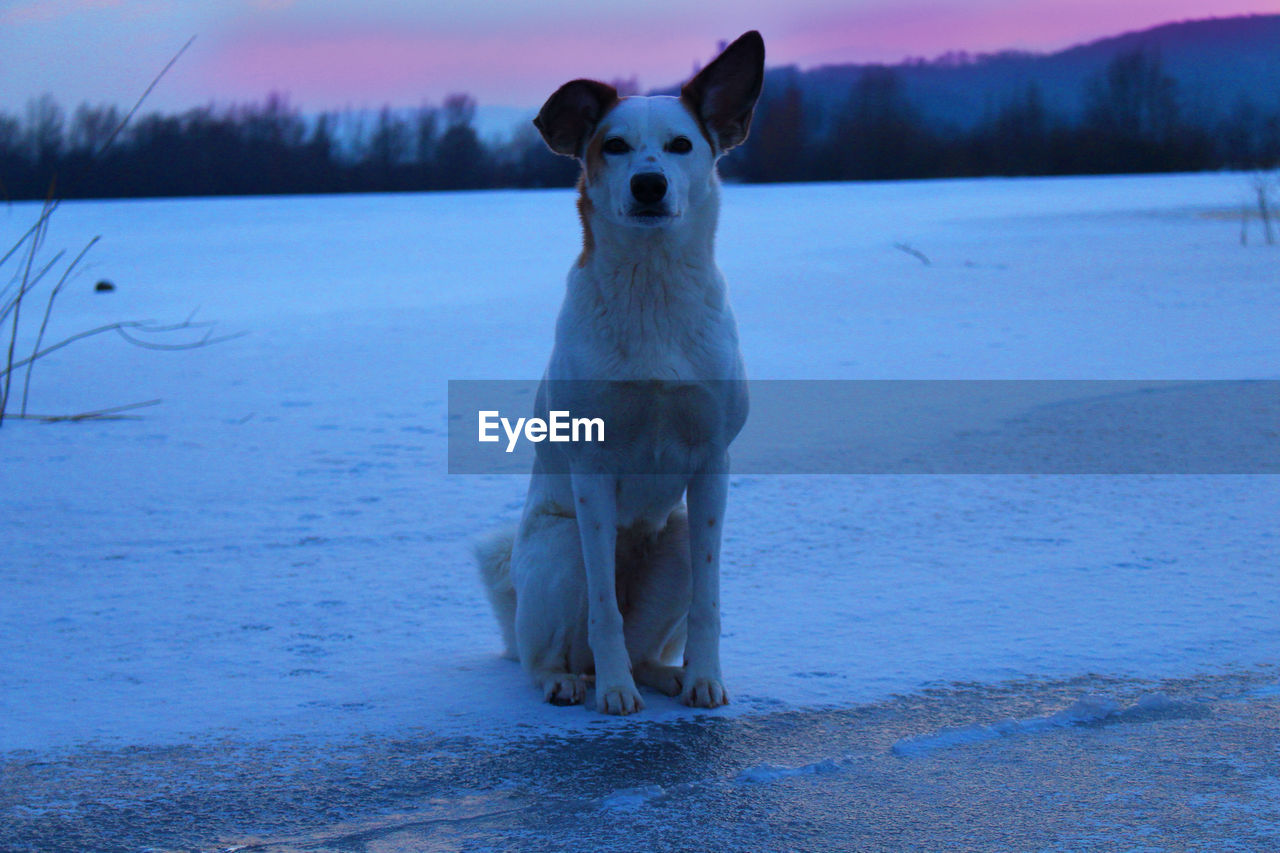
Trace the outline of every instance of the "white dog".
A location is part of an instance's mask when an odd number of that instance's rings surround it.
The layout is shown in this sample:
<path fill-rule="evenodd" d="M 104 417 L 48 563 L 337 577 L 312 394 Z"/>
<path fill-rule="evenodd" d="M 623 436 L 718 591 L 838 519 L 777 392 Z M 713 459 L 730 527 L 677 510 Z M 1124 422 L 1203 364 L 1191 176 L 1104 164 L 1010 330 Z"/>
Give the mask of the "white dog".
<path fill-rule="evenodd" d="M 589 411 L 605 420 L 606 445 L 540 443 L 522 518 L 516 530 L 494 535 L 477 548 L 483 580 L 508 644 L 551 703 L 580 704 L 593 673 L 599 711 L 626 715 L 644 708 L 637 682 L 697 707 L 717 707 L 730 701 L 721 676 L 719 563 L 728 474 L 728 447 L 747 418 L 746 384 L 735 323 L 713 252 L 719 205 L 716 159 L 746 138 L 763 79 L 764 44 L 755 31 L 743 35 L 672 97 L 626 97 L 604 83 L 577 79 L 555 91 L 534 121 L 552 151 L 581 160 L 578 207 L 583 227 L 583 249 L 568 278 L 553 351 L 536 398 L 536 413 Z"/>

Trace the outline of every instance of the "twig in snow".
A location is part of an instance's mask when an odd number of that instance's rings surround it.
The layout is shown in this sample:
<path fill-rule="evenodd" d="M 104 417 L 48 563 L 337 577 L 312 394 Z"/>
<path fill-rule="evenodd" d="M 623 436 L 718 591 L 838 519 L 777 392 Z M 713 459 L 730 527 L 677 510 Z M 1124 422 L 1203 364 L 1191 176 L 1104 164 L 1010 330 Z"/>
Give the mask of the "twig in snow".
<path fill-rule="evenodd" d="M 924 253 L 917 249 L 906 243 L 894 243 L 894 247 L 918 259 L 926 266 L 931 266 L 931 261 Z"/>
<path fill-rule="evenodd" d="M 137 416 L 122 414 L 124 412 L 140 408 L 154 406 L 160 404 L 161 400 L 152 400 L 70 415 L 44 415 L 28 414 L 10 415 L 11 418 L 30 420 L 37 420 L 45 423 L 64 422 L 77 422 L 87 420 L 118 420 L 141 419 Z"/>
<path fill-rule="evenodd" d="M 98 241 L 101 237 L 95 236 L 68 266 L 55 286 L 51 290 L 42 322 L 33 349 L 33 359 L 27 363 L 24 379 L 23 391 L 19 413 L 21 416 L 26 414 L 30 383 L 35 354 L 39 351 L 45 335 L 55 301 L 72 272 L 88 252 Z M 60 252 L 55 257 L 55 261 L 63 256 L 64 252 Z"/>
<path fill-rule="evenodd" d="M 95 236 L 66 268 L 50 292 L 31 354 L 19 360 L 16 355 L 24 300 L 66 255 L 62 250 L 49 261 L 38 266 L 37 259 L 47 233 L 50 218 L 59 205 L 54 181 L 36 220 L 0 258 L 0 269 L 15 256 L 24 257 L 9 283 L 0 289 L 0 324 L 10 323 L 7 348 L 0 363 L 0 422 L 2 426 L 12 395 L 12 382 L 15 371 L 25 367 L 20 411 L 14 418 L 76 421 L 121 416 L 119 412 L 160 402 L 155 401 L 69 416 L 32 416 L 27 414 L 32 368 L 37 360 L 74 342 L 113 330 L 130 344 L 148 349 L 179 350 L 196 348 L 232 339 L 241 335 L 213 336 L 213 323 L 194 323 L 194 312 L 185 322 L 167 326 L 148 321 L 126 321 L 109 324 L 72 335 L 48 346 L 43 346 L 55 301 L 72 274 L 89 251 L 101 239 Z M 161 80 L 194 42 L 194 35 L 177 52 L 153 79 L 123 119 L 89 159 L 91 164 L 111 147 Z M 205 329 L 200 340 L 171 344 L 147 340 L 139 335 L 168 333 L 188 329 Z"/>

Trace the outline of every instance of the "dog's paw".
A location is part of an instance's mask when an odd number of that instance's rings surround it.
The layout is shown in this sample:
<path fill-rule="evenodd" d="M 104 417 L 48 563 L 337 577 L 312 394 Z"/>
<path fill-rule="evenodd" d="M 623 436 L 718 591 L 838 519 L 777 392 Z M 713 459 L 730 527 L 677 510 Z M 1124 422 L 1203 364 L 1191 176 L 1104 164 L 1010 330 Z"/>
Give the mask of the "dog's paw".
<path fill-rule="evenodd" d="M 597 684 L 597 709 L 602 713 L 618 715 L 628 715 L 643 710 L 645 706 L 635 686 L 627 685 L 602 686 Z"/>
<path fill-rule="evenodd" d="M 586 693 L 586 681 L 583 677 L 568 673 L 557 673 L 546 676 L 542 681 L 544 700 L 555 705 L 573 705 L 580 704 L 584 701 Z"/>
<path fill-rule="evenodd" d="M 699 677 L 688 681 L 680 697 L 680 701 L 684 704 L 692 707 L 707 708 L 713 708 L 729 704 L 729 696 L 721 680 L 714 677 Z"/>

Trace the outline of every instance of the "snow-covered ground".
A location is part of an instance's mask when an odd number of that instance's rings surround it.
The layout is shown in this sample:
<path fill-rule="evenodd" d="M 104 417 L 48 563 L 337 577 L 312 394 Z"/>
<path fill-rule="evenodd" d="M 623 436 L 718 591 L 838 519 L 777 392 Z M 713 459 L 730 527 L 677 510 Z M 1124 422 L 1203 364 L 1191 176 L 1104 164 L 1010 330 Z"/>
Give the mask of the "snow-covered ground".
<path fill-rule="evenodd" d="M 240 338 L 188 352 L 152 352 L 104 336 L 69 347 L 36 364 L 29 411 L 57 415 L 161 398 L 137 420 L 48 424 L 8 421 L 0 435 L 0 767 L 110 765 L 135 751 L 234 743 L 243 755 L 284 742 L 307 745 L 272 758 L 287 765 L 378 741 L 474 755 L 550 737 L 572 745 L 705 729 L 709 717 L 737 727 L 790 714 L 880 706 L 954 685 L 1149 683 L 1192 677 L 1273 681 L 1280 652 L 1280 476 L 735 476 L 725 534 L 723 664 L 734 705 L 695 713 L 656 695 L 629 721 L 541 704 L 516 665 L 506 660 L 468 555 L 472 538 L 519 513 L 524 477 L 446 474 L 448 379 L 533 379 L 541 372 L 578 227 L 569 191 L 388 196 L 68 203 L 55 213 L 47 245 L 74 250 L 101 233 L 85 273 L 60 297 L 48 339 L 119 319 L 209 319 Z M 1280 251 L 1238 241 L 1246 182 L 1235 174 L 726 188 L 719 246 L 752 376 L 773 379 L 1280 379 Z M 66 780 L 22 784 L 0 783 L 0 835 L 76 846 L 53 830 L 87 795 Z M 972 702 L 966 730 L 983 743 L 1028 736 L 1076 705 L 1056 694 L 1048 705 L 988 717 Z M 913 757 L 965 742 L 906 716 L 886 743 Z M 188 830 L 194 839 L 270 834 L 270 818 L 236 812 Z M 1185 700 L 1128 696 L 1100 719 L 1131 721 Z M 17 204 L 0 211 L 4 249 L 33 222 L 37 208 Z M 605 808 L 661 802 L 671 779 L 625 790 Z M 796 759 L 781 776 L 744 758 L 761 778 L 789 778 L 826 765 Z M 93 293 L 97 278 L 114 281 L 115 293 Z"/>

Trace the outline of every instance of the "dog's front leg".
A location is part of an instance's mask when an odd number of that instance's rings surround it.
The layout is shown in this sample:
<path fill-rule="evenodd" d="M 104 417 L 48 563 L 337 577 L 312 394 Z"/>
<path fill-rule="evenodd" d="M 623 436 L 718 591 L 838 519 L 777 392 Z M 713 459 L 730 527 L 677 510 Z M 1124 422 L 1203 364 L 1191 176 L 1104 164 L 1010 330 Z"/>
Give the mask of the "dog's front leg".
<path fill-rule="evenodd" d="M 719 655 L 719 641 L 721 628 L 719 579 L 721 532 L 726 504 L 728 475 L 726 464 L 694 476 L 688 485 L 687 495 L 692 582 L 692 595 L 687 624 L 688 629 L 685 656 L 686 671 L 681 701 L 687 705 L 711 708 L 729 703 L 729 696 L 723 685 Z"/>
<path fill-rule="evenodd" d="M 607 474 L 574 474 L 571 479 L 587 580 L 588 604 L 588 640 L 595 664 L 597 708 L 600 712 L 626 715 L 644 708 L 634 682 L 625 643 L 623 620 L 617 604 L 615 567 L 617 524 L 617 513 L 615 479 Z"/>

